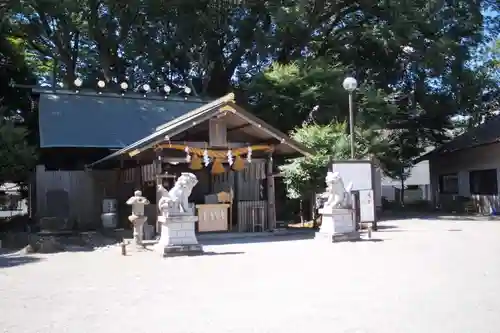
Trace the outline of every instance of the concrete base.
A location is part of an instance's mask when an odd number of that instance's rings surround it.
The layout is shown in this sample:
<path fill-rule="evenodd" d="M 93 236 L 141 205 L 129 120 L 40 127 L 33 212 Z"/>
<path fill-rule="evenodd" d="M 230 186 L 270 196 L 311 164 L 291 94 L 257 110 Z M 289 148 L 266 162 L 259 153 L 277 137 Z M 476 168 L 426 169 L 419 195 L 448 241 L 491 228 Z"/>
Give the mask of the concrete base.
<path fill-rule="evenodd" d="M 157 249 L 163 256 L 182 255 L 188 255 L 199 254 L 203 252 L 202 247 L 198 242 L 195 232 L 195 223 L 198 219 L 198 217 L 193 215 L 181 214 L 176 215 L 170 214 L 170 216 L 159 219 L 161 226 L 161 233 L 159 241 L 157 245 Z"/>
<path fill-rule="evenodd" d="M 331 242 L 351 241 L 360 240 L 360 234 L 356 230 L 356 226 L 354 220 L 354 212 L 350 209 L 322 209 L 319 211 L 322 216 L 322 220 L 320 230 L 315 235 L 315 239 L 327 240 Z"/>

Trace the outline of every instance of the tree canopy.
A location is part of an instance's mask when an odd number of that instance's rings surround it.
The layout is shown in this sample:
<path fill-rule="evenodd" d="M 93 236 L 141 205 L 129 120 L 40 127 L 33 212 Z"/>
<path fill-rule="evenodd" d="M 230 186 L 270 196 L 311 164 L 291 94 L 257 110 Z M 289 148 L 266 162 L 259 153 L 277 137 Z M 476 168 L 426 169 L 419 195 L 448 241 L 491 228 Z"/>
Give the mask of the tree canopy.
<path fill-rule="evenodd" d="M 457 116 L 467 119 L 471 125 L 498 109 L 498 47 L 485 50 L 500 33 L 499 2 L 492 0 L 442 2 L 437 0 L 335 1 L 315 0 L 277 1 L 146 0 L 134 1 L 102 0 L 11 0 L 0 8 L 3 19 L 2 51 L 11 48 L 24 75 L 11 73 L 7 82 L 25 83 L 31 71 L 40 84 L 61 84 L 70 89 L 76 77 L 83 79 L 85 88 L 93 88 L 97 79 L 106 80 L 108 89 L 113 89 L 125 79 L 132 88 L 147 82 L 153 88 L 165 84 L 175 87 L 189 86 L 196 95 L 216 97 L 235 90 L 239 102 L 273 125 L 285 131 L 296 129 L 312 116 L 319 126 L 347 122 L 347 95 L 340 85 L 344 77 L 350 74 L 359 81 L 359 89 L 355 94 L 357 131 L 384 130 L 396 158 L 408 160 L 426 145 L 437 144 L 447 139 L 448 129 L 456 125 Z M 30 135 L 36 131 L 35 125 L 26 119 Z M 9 101 L 9 110 L 29 110 L 23 106 L 12 107 Z M 30 103 L 25 96 L 13 103 Z"/>

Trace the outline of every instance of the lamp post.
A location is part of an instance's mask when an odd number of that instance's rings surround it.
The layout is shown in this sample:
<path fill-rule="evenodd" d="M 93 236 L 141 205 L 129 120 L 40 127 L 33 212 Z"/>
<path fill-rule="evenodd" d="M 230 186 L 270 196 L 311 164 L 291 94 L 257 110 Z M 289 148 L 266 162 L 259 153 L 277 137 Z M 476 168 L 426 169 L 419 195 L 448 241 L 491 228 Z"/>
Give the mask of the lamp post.
<path fill-rule="evenodd" d="M 346 77 L 343 82 L 343 88 L 348 92 L 349 96 L 349 116 L 350 138 L 350 143 L 351 159 L 355 159 L 355 153 L 354 130 L 354 122 L 353 97 L 353 93 L 357 87 L 357 80 L 352 77 Z"/>

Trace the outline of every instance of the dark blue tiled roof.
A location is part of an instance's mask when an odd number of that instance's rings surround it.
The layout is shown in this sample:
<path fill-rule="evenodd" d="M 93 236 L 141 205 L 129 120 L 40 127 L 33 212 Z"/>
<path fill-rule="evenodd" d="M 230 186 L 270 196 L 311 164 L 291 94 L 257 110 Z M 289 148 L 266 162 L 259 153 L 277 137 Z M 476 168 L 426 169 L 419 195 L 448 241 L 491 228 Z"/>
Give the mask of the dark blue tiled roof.
<path fill-rule="evenodd" d="M 195 101 L 179 99 L 130 98 L 120 96 L 71 94 L 59 93 L 41 93 L 39 107 L 40 144 L 42 148 L 59 147 L 86 147 L 109 148 L 122 148 L 153 133 L 157 127 L 192 110 L 197 108 L 206 103 L 199 100 Z"/>

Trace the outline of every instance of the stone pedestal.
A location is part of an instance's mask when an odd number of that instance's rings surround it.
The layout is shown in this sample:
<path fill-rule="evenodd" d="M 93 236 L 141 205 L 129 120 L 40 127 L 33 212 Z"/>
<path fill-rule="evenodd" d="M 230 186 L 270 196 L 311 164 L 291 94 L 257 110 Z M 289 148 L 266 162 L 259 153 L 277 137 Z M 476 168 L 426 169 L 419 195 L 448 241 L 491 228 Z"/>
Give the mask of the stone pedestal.
<path fill-rule="evenodd" d="M 350 209 L 320 209 L 319 212 L 322 216 L 322 221 L 320 229 L 315 235 L 316 240 L 317 239 L 327 240 L 331 242 L 350 241 L 359 240 L 360 236 L 356 228 L 353 211 Z"/>
<path fill-rule="evenodd" d="M 168 214 L 168 216 L 158 216 L 159 221 L 158 221 L 161 226 L 161 235 L 157 247 L 158 251 L 162 253 L 164 257 L 172 256 L 201 254 L 203 251 L 202 246 L 198 242 L 195 233 L 195 223 L 199 217 L 188 214 Z"/>
<path fill-rule="evenodd" d="M 144 225 L 147 220 L 147 218 L 148 217 L 144 216 L 131 215 L 128 217 L 133 226 L 133 236 L 135 245 L 141 245 L 144 238 L 144 234 L 143 229 Z"/>

